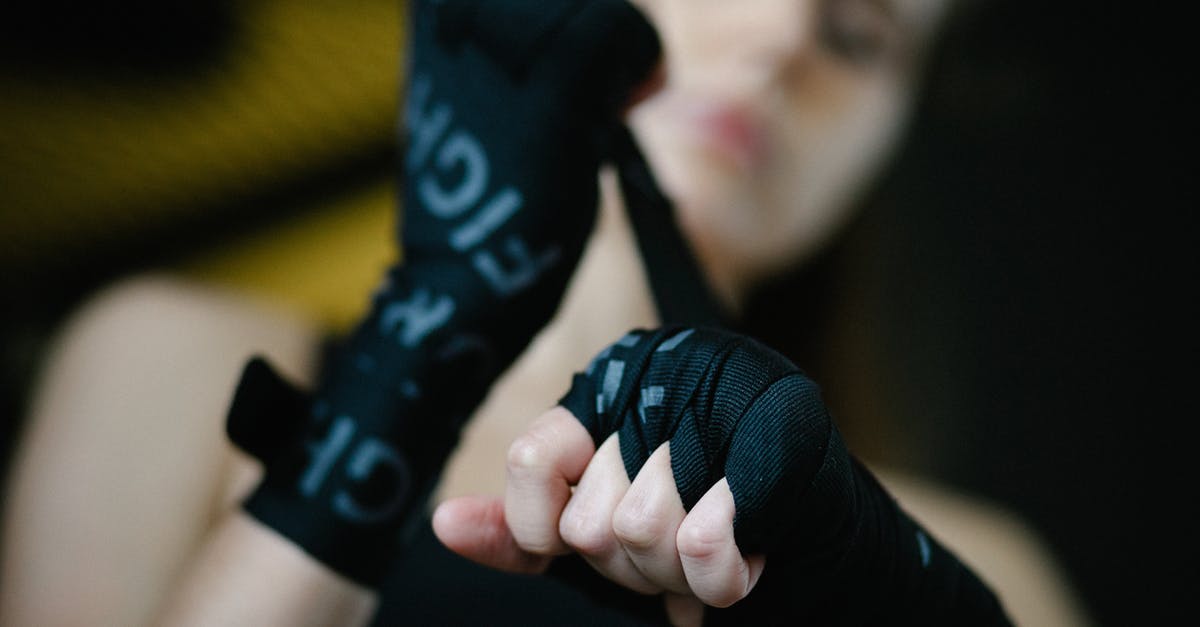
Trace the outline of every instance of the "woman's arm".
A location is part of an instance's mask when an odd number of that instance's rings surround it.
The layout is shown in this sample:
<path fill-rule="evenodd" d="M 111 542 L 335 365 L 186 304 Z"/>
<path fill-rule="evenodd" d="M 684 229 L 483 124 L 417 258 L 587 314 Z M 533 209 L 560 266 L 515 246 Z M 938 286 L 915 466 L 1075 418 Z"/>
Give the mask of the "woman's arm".
<path fill-rule="evenodd" d="M 313 368 L 319 331 L 302 321 L 227 293 L 164 276 L 143 276 L 125 280 L 102 291 L 76 311 L 54 339 L 44 361 L 3 497 L 2 570 L 0 577 L 0 626 L 149 625 L 216 525 L 257 481 L 258 469 L 231 447 L 220 428 L 239 367 L 253 350 L 266 353 L 292 377 L 305 382 Z"/>
<path fill-rule="evenodd" d="M 373 614 L 377 603 L 376 593 L 337 574 L 301 550 L 294 544 L 240 510 L 234 510 L 224 517 L 198 552 L 189 570 L 169 597 L 157 622 L 162 625 L 226 625 L 347 627 L 366 624 Z"/>

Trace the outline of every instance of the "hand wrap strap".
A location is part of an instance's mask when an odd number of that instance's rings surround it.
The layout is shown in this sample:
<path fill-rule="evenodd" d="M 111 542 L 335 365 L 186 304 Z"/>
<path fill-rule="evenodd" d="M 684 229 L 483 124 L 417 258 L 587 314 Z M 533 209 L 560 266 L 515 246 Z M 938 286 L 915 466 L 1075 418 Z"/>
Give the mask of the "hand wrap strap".
<path fill-rule="evenodd" d="M 1007 624 L 1007 620 L 994 595 L 964 566 L 907 516 L 866 470 L 848 454 L 814 384 L 784 357 L 752 340 L 721 330 L 678 328 L 631 332 L 598 355 L 560 403 L 579 418 L 598 445 L 613 432 L 619 433 L 622 457 L 631 480 L 658 445 L 670 441 L 672 469 L 683 504 L 689 510 L 720 477 L 726 477 L 735 501 L 734 537 L 743 553 L 768 553 L 768 567 L 754 592 L 727 610 L 710 610 L 709 621 L 724 623 L 807 621 L 811 624 L 919 623 L 924 624 Z"/>
<path fill-rule="evenodd" d="M 364 584 L 374 585 L 387 568 L 401 521 L 431 485 L 455 442 L 460 428 L 495 379 L 553 314 L 594 222 L 601 140 L 617 123 L 617 107 L 654 68 L 661 48 L 646 18 L 624 0 L 417 0 L 413 5 L 404 169 L 403 265 L 392 269 L 366 317 L 330 364 L 312 399 L 290 387 L 259 361 L 248 365 L 230 414 L 228 432 L 235 443 L 265 462 L 266 476 L 244 508 L 332 568 Z"/>
<path fill-rule="evenodd" d="M 630 130 L 623 126 L 613 134 L 610 151 L 612 160 L 616 167 L 627 214 L 630 219 L 661 323 L 717 327 L 725 326 L 726 314 L 703 275 L 694 252 L 676 223 L 676 209 L 659 186 L 653 173 Z"/>

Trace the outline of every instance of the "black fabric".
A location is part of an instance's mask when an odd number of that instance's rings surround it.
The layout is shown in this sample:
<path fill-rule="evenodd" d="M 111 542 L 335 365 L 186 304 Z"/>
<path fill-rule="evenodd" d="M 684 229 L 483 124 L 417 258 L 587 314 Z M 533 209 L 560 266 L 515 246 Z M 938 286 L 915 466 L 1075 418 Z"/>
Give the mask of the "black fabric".
<path fill-rule="evenodd" d="M 292 448 L 302 436 L 305 416 L 311 403 L 311 397 L 279 375 L 264 358 L 256 356 L 250 359 L 244 367 L 227 416 L 226 427 L 228 438 L 245 452 L 265 463 L 271 463 L 278 451 Z"/>
<path fill-rule="evenodd" d="M 673 474 L 685 508 L 690 509 L 719 478 L 726 477 L 735 502 L 734 535 L 743 554 L 766 553 L 767 567 L 755 590 L 735 606 L 707 614 L 713 624 L 769 623 L 1003 625 L 1009 623 L 996 598 L 980 580 L 902 511 L 865 468 L 851 457 L 821 400 L 818 387 L 782 356 L 749 338 L 714 329 L 669 327 L 653 331 L 634 330 L 600 353 L 561 401 L 588 429 L 597 445 L 614 432 L 619 434 L 622 457 L 631 480 L 658 445 L 670 441 Z"/>
<path fill-rule="evenodd" d="M 727 326 L 726 314 L 703 276 L 693 252 L 679 228 L 673 204 L 661 190 L 633 135 L 627 127 L 621 127 L 612 135 L 609 153 L 616 167 L 626 210 L 634 231 L 661 323 L 707 326 Z"/>
<path fill-rule="evenodd" d="M 245 504 L 246 511 L 301 546 L 320 561 L 363 584 L 374 585 L 384 573 L 404 517 L 431 487 L 463 424 L 493 381 L 552 316 L 593 225 L 597 203 L 597 175 L 605 138 L 618 124 L 618 107 L 657 65 L 661 46 L 643 15 L 624 0 L 421 0 L 413 3 L 409 82 L 406 106 L 401 245 L 405 258 L 375 295 L 370 311 L 332 361 L 307 408 L 292 401 L 273 409 L 270 400 L 294 396 L 280 391 L 279 380 L 252 364 L 230 415 L 230 437 L 267 463 L 265 479 Z"/>

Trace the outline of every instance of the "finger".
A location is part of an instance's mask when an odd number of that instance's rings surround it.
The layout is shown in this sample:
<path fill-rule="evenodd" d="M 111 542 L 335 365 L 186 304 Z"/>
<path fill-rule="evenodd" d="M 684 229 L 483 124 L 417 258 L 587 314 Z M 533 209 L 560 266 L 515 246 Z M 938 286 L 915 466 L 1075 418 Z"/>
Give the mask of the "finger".
<path fill-rule="evenodd" d="M 503 498 L 488 496 L 468 496 L 449 500 L 439 505 L 434 513 L 432 524 L 436 536 L 449 549 L 466 558 L 489 567 L 507 572 L 526 574 L 538 574 L 544 572 L 552 558 L 527 552 L 518 545 L 506 523 Z"/>
<path fill-rule="evenodd" d="M 581 555 L 601 574 L 613 581 L 635 591 L 650 594 L 658 592 L 662 589 L 645 578 L 622 549 L 613 529 L 613 513 L 630 485 L 620 453 L 618 435 L 613 433 L 596 451 L 563 512 L 559 525 L 560 534 L 565 543 Z"/>
<path fill-rule="evenodd" d="M 540 555 L 554 555 L 570 551 L 558 534 L 558 522 L 564 507 L 571 496 L 571 486 L 578 481 L 594 452 L 594 446 L 588 432 L 570 412 L 561 407 L 555 407 L 538 418 L 529 429 L 515 440 L 508 451 L 505 517 L 512 534 L 518 545 L 526 551 Z"/>
<path fill-rule="evenodd" d="M 670 458 L 669 443 L 664 443 L 648 458 L 615 510 L 613 518 L 613 530 L 624 551 L 638 570 L 651 582 L 671 591 L 691 594 L 682 567 L 676 544 L 676 535 L 686 515 L 674 481 Z"/>
<path fill-rule="evenodd" d="M 753 588 L 762 572 L 765 562 L 764 556 L 753 556 L 748 559 L 742 556 L 734 540 L 733 521 L 735 506 L 726 478 L 723 478 L 705 493 L 684 519 L 677 536 L 677 544 L 685 576 L 692 591 L 704 603 L 718 607 L 726 607 L 745 597 Z"/>

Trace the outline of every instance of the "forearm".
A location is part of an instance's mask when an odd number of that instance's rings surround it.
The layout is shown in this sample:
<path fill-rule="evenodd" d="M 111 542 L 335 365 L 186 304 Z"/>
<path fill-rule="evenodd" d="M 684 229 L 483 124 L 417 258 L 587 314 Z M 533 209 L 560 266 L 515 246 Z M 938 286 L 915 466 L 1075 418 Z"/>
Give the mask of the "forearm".
<path fill-rule="evenodd" d="M 282 379 L 262 360 L 248 364 L 230 410 L 227 430 L 234 444 L 264 464 L 264 479 L 239 512 L 221 525 L 165 614 L 169 623 L 203 611 L 206 624 L 321 624 L 363 620 L 372 605 L 371 589 L 387 574 L 404 543 L 401 525 L 420 504 L 457 440 L 459 430 L 495 379 L 552 316 L 593 224 L 601 144 L 599 134 L 617 123 L 619 106 L 656 64 L 660 45 L 642 14 L 621 0 L 549 3 L 551 11 L 538 2 L 421 2 L 414 3 L 405 130 L 410 140 L 404 163 L 403 265 L 396 266 L 374 297 L 370 312 L 327 364 L 323 376 L 310 394 Z"/>
<path fill-rule="evenodd" d="M 897 504 L 858 461 L 850 459 L 848 464 L 824 464 L 808 490 L 803 511 L 812 516 L 813 524 L 804 523 L 794 529 L 794 538 L 769 556 L 770 563 L 756 590 L 735 606 L 709 614 L 712 625 L 745 624 L 770 619 L 833 625 L 905 624 L 997 626 L 1012 625 L 997 597 L 979 577 Z"/>
<path fill-rule="evenodd" d="M 376 608 L 376 593 L 335 573 L 276 532 L 239 510 L 233 510 L 217 524 L 167 599 L 156 624 L 170 626 L 196 625 L 315 626 L 353 626 L 366 624 Z"/>

